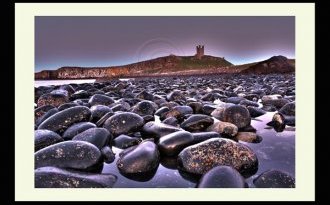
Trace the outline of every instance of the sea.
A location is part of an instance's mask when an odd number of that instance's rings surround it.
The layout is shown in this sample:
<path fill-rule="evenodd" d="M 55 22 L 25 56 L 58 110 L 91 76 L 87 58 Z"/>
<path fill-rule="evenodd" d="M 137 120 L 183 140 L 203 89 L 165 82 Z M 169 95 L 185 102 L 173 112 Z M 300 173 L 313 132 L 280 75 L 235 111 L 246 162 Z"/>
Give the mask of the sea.
<path fill-rule="evenodd" d="M 61 85 L 74 83 L 78 84 L 87 83 L 94 83 L 95 81 L 95 79 L 83 79 L 75 80 L 69 79 L 71 80 L 35 80 L 34 85 L 36 87 L 44 86 L 57 85 Z"/>

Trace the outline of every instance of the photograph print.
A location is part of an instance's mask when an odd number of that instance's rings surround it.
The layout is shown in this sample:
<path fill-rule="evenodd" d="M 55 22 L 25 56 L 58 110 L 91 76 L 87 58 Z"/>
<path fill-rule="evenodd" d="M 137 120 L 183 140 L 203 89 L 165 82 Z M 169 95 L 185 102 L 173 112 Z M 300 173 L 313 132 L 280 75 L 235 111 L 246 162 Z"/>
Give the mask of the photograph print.
<path fill-rule="evenodd" d="M 295 188 L 295 16 L 35 16 L 34 121 L 34 188 Z"/>

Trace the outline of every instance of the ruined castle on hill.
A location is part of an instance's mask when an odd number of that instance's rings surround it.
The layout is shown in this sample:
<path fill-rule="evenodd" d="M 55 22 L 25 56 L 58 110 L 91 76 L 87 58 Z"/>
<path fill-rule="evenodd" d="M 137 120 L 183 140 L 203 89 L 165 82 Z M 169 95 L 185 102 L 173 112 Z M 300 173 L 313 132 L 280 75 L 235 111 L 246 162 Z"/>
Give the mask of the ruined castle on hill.
<path fill-rule="evenodd" d="M 228 69 L 233 64 L 221 57 L 217 57 L 208 55 L 205 55 L 204 49 L 204 45 L 196 45 L 196 54 L 191 56 L 181 56 L 171 55 L 138 62 L 126 65 L 102 67 L 76 67 L 68 66 L 62 67 L 56 70 L 46 70 L 36 73 L 35 74 L 35 79 L 81 79 L 85 78 L 128 77 L 163 75 L 174 75 L 197 74 L 203 74 L 207 73 L 220 72 L 220 67 L 222 72 L 237 72 L 232 69 Z"/>
<path fill-rule="evenodd" d="M 196 54 L 195 55 L 197 59 L 201 59 L 204 55 L 204 45 L 197 45 L 196 48 Z"/>
<path fill-rule="evenodd" d="M 204 55 L 204 45 L 197 45 L 196 48 L 196 54 L 194 55 L 197 59 L 201 60 Z M 216 57 L 218 58 L 225 59 L 225 57 Z"/>

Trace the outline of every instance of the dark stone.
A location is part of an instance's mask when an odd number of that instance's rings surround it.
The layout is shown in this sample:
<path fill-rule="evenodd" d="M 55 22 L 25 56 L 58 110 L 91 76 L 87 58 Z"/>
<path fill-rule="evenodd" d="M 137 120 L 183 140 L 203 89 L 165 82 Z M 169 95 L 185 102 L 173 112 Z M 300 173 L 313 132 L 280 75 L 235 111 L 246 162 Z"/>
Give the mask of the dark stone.
<path fill-rule="evenodd" d="M 146 115 L 142 116 L 144 120 L 145 123 L 152 121 L 155 121 L 155 119 L 154 115 Z"/>
<path fill-rule="evenodd" d="M 51 109 L 45 113 L 45 114 L 38 118 L 36 122 L 35 121 L 35 125 L 39 126 L 40 124 L 53 115 L 59 112 L 60 111 L 56 108 L 53 108 Z"/>
<path fill-rule="evenodd" d="M 112 147 L 106 146 L 102 148 L 101 151 L 103 157 L 105 162 L 109 164 L 113 162 L 115 159 L 115 154 L 112 150 L 111 148 Z"/>
<path fill-rule="evenodd" d="M 178 131 L 183 130 L 180 128 L 176 127 L 162 123 L 158 122 L 151 122 L 153 121 L 146 123 L 143 127 L 141 131 L 143 137 L 152 137 L 159 138 L 168 134 Z"/>
<path fill-rule="evenodd" d="M 90 122 L 79 122 L 81 123 L 76 123 L 71 126 L 63 133 L 62 137 L 66 140 L 70 140 L 75 136 L 82 132 L 91 128 L 95 128 L 96 126 L 96 125 Z"/>
<path fill-rule="evenodd" d="M 257 172 L 258 166 L 258 161 L 257 156 L 250 148 L 245 145 L 241 144 L 229 139 L 219 138 L 213 138 L 203 142 L 190 146 L 181 151 L 178 156 L 178 160 L 180 168 L 190 173 L 197 174 L 204 174 L 211 169 L 216 166 L 223 165 L 232 166 L 237 170 L 245 177 L 251 176 Z"/>
<path fill-rule="evenodd" d="M 56 107 L 52 105 L 45 105 L 40 107 L 39 107 L 35 109 L 35 122 L 42 116 L 50 110 Z"/>
<path fill-rule="evenodd" d="M 283 115 L 280 113 L 275 113 L 273 116 L 272 121 L 267 123 L 267 125 L 273 127 L 276 132 L 283 132 L 285 128 L 286 124 L 285 125 L 285 120 L 284 115 Z"/>
<path fill-rule="evenodd" d="M 251 101 L 256 101 L 254 102 L 258 101 L 259 97 L 259 95 L 257 94 L 248 94 L 245 96 L 243 97 Z"/>
<path fill-rule="evenodd" d="M 261 108 L 261 109 L 267 112 L 273 112 L 277 110 L 275 106 L 271 105 L 266 105 Z"/>
<path fill-rule="evenodd" d="M 63 169 L 55 167 L 42 167 L 35 170 L 35 188 L 108 188 L 112 188 L 117 179 L 116 175 L 108 174 L 96 174 L 67 169 Z"/>
<path fill-rule="evenodd" d="M 137 98 L 145 100 L 153 101 L 154 100 L 154 96 L 146 91 L 147 90 L 143 90 L 143 91 L 136 95 L 136 99 Z"/>
<path fill-rule="evenodd" d="M 251 101 L 249 100 L 243 99 L 245 100 L 240 101 L 239 105 L 246 106 L 246 107 L 249 106 L 255 107 L 259 107 L 259 104 L 256 102 Z"/>
<path fill-rule="evenodd" d="M 178 126 L 178 122 L 177 118 L 174 117 L 170 117 L 165 119 L 162 121 L 162 123 L 173 126 L 177 127 Z"/>
<path fill-rule="evenodd" d="M 228 97 L 230 98 L 226 98 L 225 101 L 225 102 L 229 103 L 238 104 L 242 101 L 245 100 L 244 98 L 240 97 Z"/>
<path fill-rule="evenodd" d="M 87 91 L 83 90 L 79 90 L 77 91 L 73 94 L 70 96 L 70 100 L 74 100 L 79 99 L 89 98 L 90 96 L 90 95 Z"/>
<path fill-rule="evenodd" d="M 291 126 L 295 126 L 295 116 L 284 115 L 285 124 Z"/>
<path fill-rule="evenodd" d="M 181 91 L 176 90 L 174 91 L 173 91 L 167 95 L 167 100 L 170 101 L 174 101 L 178 100 L 185 101 L 186 99 L 184 95 L 183 95 Z"/>
<path fill-rule="evenodd" d="M 207 128 L 207 132 L 208 131 L 216 132 L 224 136 L 231 138 L 237 134 L 238 130 L 237 126 L 231 123 L 227 122 L 217 121 L 219 122 L 216 122 L 212 125 Z"/>
<path fill-rule="evenodd" d="M 128 173 L 120 172 L 124 177 L 137 182 L 147 182 L 149 181 L 156 175 L 159 164 L 159 162 L 156 167 L 149 171 L 143 172 L 132 173 Z"/>
<path fill-rule="evenodd" d="M 201 99 L 201 100 L 206 101 L 210 101 L 212 102 L 218 99 L 223 99 L 227 96 L 222 95 L 218 93 L 207 93 L 209 94 L 205 94 Z"/>
<path fill-rule="evenodd" d="M 223 119 L 223 114 L 225 109 L 231 106 L 235 105 L 236 104 L 228 103 L 224 103 L 219 105 L 218 106 L 218 107 L 212 111 L 210 115 L 215 118 L 221 120 L 219 119 Z"/>
<path fill-rule="evenodd" d="M 165 107 L 162 107 L 157 110 L 156 109 L 155 115 L 160 116 L 169 111 L 170 109 L 169 108 L 164 106 Z"/>
<path fill-rule="evenodd" d="M 255 128 L 251 125 L 249 125 L 243 128 L 238 129 L 239 132 L 257 132 L 256 128 Z"/>
<path fill-rule="evenodd" d="M 107 119 L 114 115 L 116 113 L 110 112 L 107 113 L 100 119 L 95 123 L 97 127 L 99 127 L 103 126 L 103 125 Z"/>
<path fill-rule="evenodd" d="M 89 102 L 90 106 L 99 105 L 104 105 L 108 106 L 113 103 L 114 103 L 114 100 L 112 98 L 102 94 L 96 94 L 92 96 L 89 100 Z"/>
<path fill-rule="evenodd" d="M 158 95 L 155 95 L 155 99 L 154 97 L 153 103 L 154 101 L 158 106 L 159 108 L 162 104 L 167 103 L 167 100 L 164 98 L 160 98 L 156 97 Z"/>
<path fill-rule="evenodd" d="M 247 107 L 247 108 L 249 112 L 251 117 L 254 118 L 261 116 L 267 113 L 266 112 L 266 111 L 262 109 L 256 107 L 250 106 Z"/>
<path fill-rule="evenodd" d="M 59 106 L 58 109 L 60 111 L 65 110 L 65 109 L 77 106 L 79 106 L 79 104 L 74 102 L 69 102 L 71 103 L 66 103 Z"/>
<path fill-rule="evenodd" d="M 213 94 L 215 93 L 207 93 L 201 97 L 201 100 L 204 101 L 213 101 L 216 99 L 213 98 Z"/>
<path fill-rule="evenodd" d="M 120 172 L 129 174 L 130 173 L 139 173 L 148 172 L 153 170 L 158 167 L 160 159 L 160 155 L 156 144 L 155 144 L 151 141 L 147 140 L 142 142 L 138 145 L 129 151 L 124 153 L 125 154 L 121 155 L 117 162 L 117 166 L 120 171 Z"/>
<path fill-rule="evenodd" d="M 129 110 L 130 109 L 130 105 L 129 104 L 125 102 L 120 102 L 122 103 L 116 104 L 117 103 L 111 104 L 114 106 L 111 106 L 111 108 L 114 112 L 121 111 L 125 112 Z"/>
<path fill-rule="evenodd" d="M 238 133 L 235 137 L 238 141 L 242 141 L 250 143 L 260 143 L 262 140 L 262 138 L 255 133 L 253 132 L 238 132 Z"/>
<path fill-rule="evenodd" d="M 103 127 L 107 129 L 110 133 L 116 137 L 122 134 L 129 134 L 139 130 L 143 127 L 144 123 L 144 119 L 140 116 L 134 113 L 124 112 L 122 112 L 114 115 L 107 119 L 104 124 Z"/>
<path fill-rule="evenodd" d="M 212 132 L 212 131 L 210 132 L 206 132 L 192 133 L 193 139 L 193 144 L 195 144 L 209 139 L 214 138 L 219 138 L 222 136 L 218 133 L 216 132 Z"/>
<path fill-rule="evenodd" d="M 78 106 L 70 108 L 59 112 L 46 119 L 46 120 L 39 125 L 38 129 L 47 129 L 58 133 L 62 133 L 64 131 L 70 126 L 75 123 L 85 121 L 89 121 L 91 114 L 91 112 L 88 107 L 82 106 Z"/>
<path fill-rule="evenodd" d="M 242 128 L 247 126 L 250 125 L 251 121 L 251 119 L 249 111 L 243 106 L 239 105 L 235 105 L 229 107 L 224 110 L 223 117 L 221 120 L 225 122 L 229 122 L 235 124 L 238 128 Z"/>
<path fill-rule="evenodd" d="M 161 162 L 161 165 L 169 169 L 176 170 L 177 170 L 178 163 L 177 162 L 177 156 L 173 157 L 162 156 L 161 159 L 160 164 Z"/>
<path fill-rule="evenodd" d="M 198 183 L 200 178 L 201 178 L 201 177 L 200 173 L 199 175 L 187 172 L 181 169 L 178 169 L 178 172 L 182 178 L 195 184 L 197 184 Z M 178 166 L 179 168 L 179 165 Z"/>
<path fill-rule="evenodd" d="M 107 129 L 103 128 L 90 128 L 80 133 L 73 137 L 72 141 L 86 141 L 91 143 L 92 144 L 93 144 L 100 149 L 101 149 L 106 145 L 112 140 L 112 137 Z"/>
<path fill-rule="evenodd" d="M 50 92 L 50 94 L 62 94 L 68 96 L 68 94 L 69 96 L 68 91 L 60 89 L 57 89 L 58 86 L 55 86 L 55 89 Z"/>
<path fill-rule="evenodd" d="M 41 149 L 51 145 L 54 144 L 58 143 L 63 141 L 63 138 L 61 136 L 54 132 L 49 130 L 36 130 L 34 134 L 35 136 L 34 147 L 35 145 L 35 152 Z"/>
<path fill-rule="evenodd" d="M 189 117 L 181 124 L 181 128 L 183 128 L 183 129 L 191 132 L 202 131 L 206 130 L 206 128 L 213 124 L 214 121 L 212 117 L 206 115 L 198 114 L 194 114 Z"/>
<path fill-rule="evenodd" d="M 127 87 L 127 84 L 122 82 L 120 82 L 114 86 L 114 89 L 117 91 L 119 91 Z"/>
<path fill-rule="evenodd" d="M 189 106 L 193 109 L 193 113 L 196 114 L 202 114 L 203 112 L 203 104 L 199 102 L 191 102 L 186 104 Z"/>
<path fill-rule="evenodd" d="M 268 170 L 259 175 L 258 177 L 253 180 L 254 185 L 258 188 L 295 188 L 295 179 L 287 173 L 279 170 Z"/>
<path fill-rule="evenodd" d="M 171 117 L 175 117 L 176 118 L 180 121 L 181 120 L 183 120 L 184 116 L 188 114 L 193 114 L 193 111 L 191 107 L 187 106 L 176 106 L 174 107 L 170 110 L 170 111 L 166 113 L 165 118 Z"/>
<path fill-rule="evenodd" d="M 262 101 L 263 105 L 273 106 L 277 109 L 280 109 L 281 108 L 286 104 L 290 102 L 289 100 L 282 98 L 278 99 L 270 99 L 264 100 Z"/>
<path fill-rule="evenodd" d="M 161 153 L 167 156 L 176 156 L 181 150 L 190 145 L 191 145 L 194 139 L 191 133 L 186 131 L 178 131 L 164 136 L 159 139 L 158 147 Z"/>
<path fill-rule="evenodd" d="M 113 146 L 123 149 L 125 149 L 132 146 L 137 145 L 142 141 L 140 138 L 131 137 L 126 135 L 121 135 L 117 137 L 113 140 Z"/>
<path fill-rule="evenodd" d="M 284 115 L 291 116 L 295 116 L 295 102 L 291 102 L 286 104 L 279 110 L 279 113 L 282 113 Z"/>
<path fill-rule="evenodd" d="M 70 96 L 75 93 L 75 89 L 70 85 L 66 84 L 65 85 L 61 85 L 59 89 L 62 90 L 63 90 L 67 91 L 69 96 Z"/>
<path fill-rule="evenodd" d="M 95 123 L 96 122 L 101 119 L 104 115 L 110 112 L 111 113 L 113 113 L 112 109 L 107 106 L 103 105 L 95 105 L 90 108 L 91 114 L 91 121 Z"/>
<path fill-rule="evenodd" d="M 200 181 L 197 186 L 199 188 L 245 188 L 245 181 L 241 174 L 235 169 L 229 166 L 216 166 L 204 174 L 200 180 Z"/>
<path fill-rule="evenodd" d="M 52 105 L 56 107 L 57 107 L 65 103 L 69 102 L 69 96 L 62 93 L 47 93 L 40 96 L 37 103 L 38 107 L 40 107 L 46 105 Z"/>
<path fill-rule="evenodd" d="M 181 105 L 176 102 L 172 101 L 170 102 L 166 102 L 159 105 L 161 107 L 168 107 L 170 109 L 175 108 L 173 107 Z"/>
<path fill-rule="evenodd" d="M 66 142 L 61 142 L 44 148 L 40 150 L 35 153 L 35 168 L 50 166 L 61 167 L 66 168 L 85 169 L 97 164 L 100 160 L 101 154 L 100 150 L 94 145 L 88 142 L 82 141 L 64 141 Z"/>
<path fill-rule="evenodd" d="M 128 105 L 126 104 L 127 102 L 129 106 L 133 106 L 139 102 L 141 101 L 141 99 L 133 98 L 120 98 L 122 99 L 118 100 L 118 103 L 120 103 L 126 106 Z"/>
<path fill-rule="evenodd" d="M 205 104 L 204 106 L 203 104 L 202 110 L 203 114 L 207 115 L 211 115 L 211 114 L 217 107 L 217 105 L 209 104 Z"/>
<path fill-rule="evenodd" d="M 145 100 L 142 101 L 138 103 L 133 107 L 132 112 L 137 114 L 141 116 L 149 115 L 153 115 L 155 112 L 157 108 L 157 105 L 153 102 Z"/>

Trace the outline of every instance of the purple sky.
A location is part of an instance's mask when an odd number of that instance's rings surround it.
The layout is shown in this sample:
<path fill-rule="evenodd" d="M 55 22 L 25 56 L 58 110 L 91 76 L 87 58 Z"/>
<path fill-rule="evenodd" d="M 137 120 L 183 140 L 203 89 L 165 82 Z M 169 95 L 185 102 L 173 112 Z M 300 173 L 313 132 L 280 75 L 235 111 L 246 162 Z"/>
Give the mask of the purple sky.
<path fill-rule="evenodd" d="M 195 55 L 195 45 L 201 44 L 205 45 L 205 54 L 224 57 L 234 64 L 240 64 L 263 60 L 274 55 L 283 55 L 289 58 L 295 58 L 295 21 L 293 17 L 180 17 L 83 17 L 35 17 L 35 70 L 56 69 L 63 66 L 110 66 L 127 64 L 171 54 L 180 55 Z"/>

